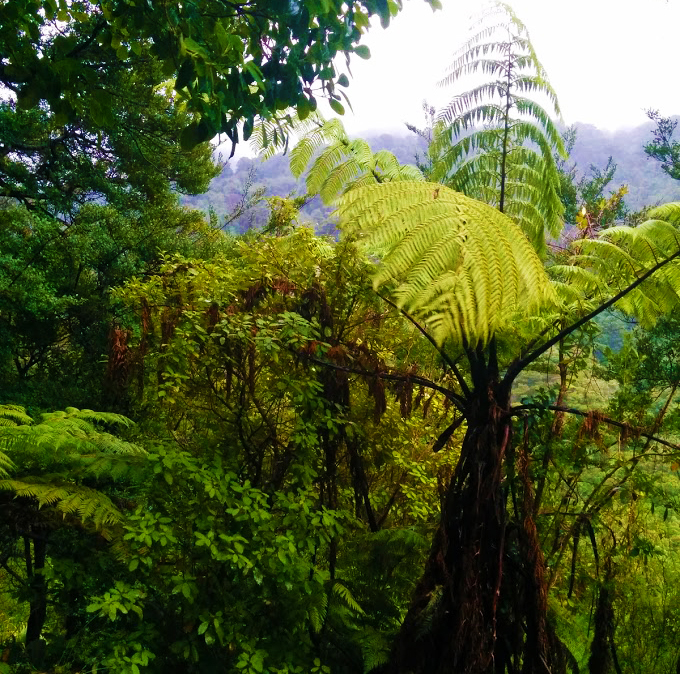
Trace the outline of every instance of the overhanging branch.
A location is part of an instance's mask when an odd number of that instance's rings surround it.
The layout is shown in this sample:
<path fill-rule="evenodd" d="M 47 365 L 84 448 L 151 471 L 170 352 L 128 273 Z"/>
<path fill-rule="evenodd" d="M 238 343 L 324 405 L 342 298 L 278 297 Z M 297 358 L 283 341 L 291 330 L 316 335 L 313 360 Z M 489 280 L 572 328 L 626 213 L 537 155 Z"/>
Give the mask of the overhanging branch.
<path fill-rule="evenodd" d="M 303 357 L 310 362 L 339 371 L 360 375 L 366 377 L 377 377 L 385 380 L 403 382 L 410 381 L 414 383 L 441 393 L 451 400 L 456 407 L 465 415 L 466 409 L 466 402 L 461 396 L 450 390 L 436 384 L 425 378 L 411 374 L 407 375 L 397 374 L 393 374 L 377 370 L 372 371 L 338 365 L 306 354 Z M 296 352 L 297 357 L 302 354 Z"/>
<path fill-rule="evenodd" d="M 676 451 L 680 451 L 680 445 L 674 444 L 655 435 L 634 427 L 629 424 L 596 414 L 596 416 L 591 412 L 555 405 L 525 404 L 511 408 L 511 414 L 515 417 L 519 413 L 525 410 L 545 410 L 556 411 L 584 417 L 592 416 L 599 422 L 622 429 L 635 436 L 642 437 L 670 448 Z"/>

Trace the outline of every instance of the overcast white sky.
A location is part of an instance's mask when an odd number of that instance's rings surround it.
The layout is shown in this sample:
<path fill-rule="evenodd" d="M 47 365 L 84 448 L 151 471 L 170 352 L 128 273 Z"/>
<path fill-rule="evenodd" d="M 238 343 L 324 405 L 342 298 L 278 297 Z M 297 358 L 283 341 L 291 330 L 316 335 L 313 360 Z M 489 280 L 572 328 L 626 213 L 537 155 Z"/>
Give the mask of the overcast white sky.
<path fill-rule="evenodd" d="M 538 55 L 559 98 L 565 123 L 583 122 L 610 129 L 634 126 L 646 122 L 645 108 L 657 108 L 665 115 L 680 114 L 680 63 L 678 52 L 680 41 L 680 0 L 513 0 L 509 3 L 527 27 Z M 363 39 L 373 55 L 367 62 L 353 56 L 351 65 L 353 77 L 347 91 L 355 112 L 347 111 L 344 121 L 349 131 L 354 134 L 371 129 L 402 130 L 405 120 L 420 125 L 422 120 L 421 105 L 424 98 L 440 107 L 456 93 L 453 89 L 443 90 L 435 85 L 444 74 L 453 53 L 469 35 L 470 18 L 483 4 L 472 0 L 442 0 L 444 10 L 435 12 L 422 0 L 405 0 L 403 10 L 385 31 L 377 24 Z"/>

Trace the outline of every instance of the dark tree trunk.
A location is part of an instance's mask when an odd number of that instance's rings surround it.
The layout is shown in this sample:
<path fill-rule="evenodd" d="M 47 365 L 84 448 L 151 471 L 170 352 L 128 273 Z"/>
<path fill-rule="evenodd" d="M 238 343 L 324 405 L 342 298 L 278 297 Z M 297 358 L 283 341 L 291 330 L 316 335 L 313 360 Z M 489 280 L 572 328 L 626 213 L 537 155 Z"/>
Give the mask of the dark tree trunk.
<path fill-rule="evenodd" d="M 516 456 L 513 450 L 509 392 L 493 384 L 482 394 L 474 392 L 467 414 L 468 425 L 457 467 L 447 492 L 440 523 L 426 566 L 383 674 L 554 674 L 565 671 L 565 657 L 547 622 L 547 596 L 543 559 L 533 518 L 533 490 L 529 474 L 527 447 L 523 446 Z M 507 510 L 508 487 L 511 480 L 516 480 L 514 506 L 517 521 L 510 522 Z"/>
<path fill-rule="evenodd" d="M 29 575 L 29 580 L 31 591 L 29 614 L 26 633 L 26 642 L 27 646 L 31 643 L 40 639 L 43 627 L 46 619 L 47 607 L 47 586 L 44 574 L 47 546 L 47 539 L 42 537 L 34 537 L 33 542 L 33 553 L 31 561 L 30 539 L 26 537 L 25 542 L 26 564 Z"/>
<path fill-rule="evenodd" d="M 484 397 L 479 395 L 473 400 L 468 417 L 468 429 L 463 442 L 460 459 L 446 495 L 440 524 L 422 577 L 396 643 L 387 671 L 391 674 L 447 674 L 452 673 L 481 674 L 493 671 L 506 531 L 506 500 L 502 487 L 504 457 L 510 442 L 511 426 L 508 398 L 497 400 L 492 393 Z"/>

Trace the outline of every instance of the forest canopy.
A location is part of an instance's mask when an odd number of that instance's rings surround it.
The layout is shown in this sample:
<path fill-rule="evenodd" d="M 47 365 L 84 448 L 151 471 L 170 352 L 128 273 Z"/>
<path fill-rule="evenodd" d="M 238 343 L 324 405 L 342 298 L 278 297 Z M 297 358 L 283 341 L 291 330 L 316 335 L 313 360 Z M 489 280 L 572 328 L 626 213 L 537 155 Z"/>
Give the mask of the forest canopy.
<path fill-rule="evenodd" d="M 593 132 L 561 125 L 558 100 L 521 19 L 504 3 L 493 3 L 478 18 L 442 80 L 452 99 L 441 111 L 426 106 L 426 125 L 400 147 L 349 136 L 339 117 L 324 119 L 315 108 L 320 95 L 341 113 L 347 81 L 336 55 L 368 57 L 361 38 L 375 14 L 387 28 L 401 3 L 366 0 L 359 2 L 75 2 L 19 0 L 0 7 L 0 270 L 0 674 L 75 673 L 416 674 L 668 673 L 680 668 L 680 353 L 680 202 L 631 195 L 619 174 L 642 169 L 628 158 L 623 171 L 609 147 L 584 162 L 577 139 Z M 250 138 L 279 174 L 268 195 L 258 186 L 257 165 L 242 159 L 240 191 L 226 191 L 229 177 L 207 141 L 221 132 L 234 144 Z M 674 119 L 650 110 L 653 132 L 639 141 L 639 158 L 675 182 L 678 150 Z M 460 89 L 465 72 L 486 78 L 471 91 Z"/>

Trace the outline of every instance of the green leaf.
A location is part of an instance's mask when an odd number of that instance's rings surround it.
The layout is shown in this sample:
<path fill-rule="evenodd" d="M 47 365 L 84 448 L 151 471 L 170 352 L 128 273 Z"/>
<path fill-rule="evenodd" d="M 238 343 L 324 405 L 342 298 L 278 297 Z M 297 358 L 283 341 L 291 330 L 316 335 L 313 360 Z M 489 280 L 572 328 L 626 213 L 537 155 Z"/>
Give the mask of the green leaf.
<path fill-rule="evenodd" d="M 186 127 L 180 134 L 180 143 L 183 150 L 188 151 L 192 150 L 198 145 L 209 140 L 212 136 L 209 129 L 209 126 L 205 120 L 201 120 L 201 122 L 193 122 Z"/>
<path fill-rule="evenodd" d="M 330 99 L 329 104 L 333 111 L 340 115 L 344 115 L 345 111 L 344 107 L 340 102 L 335 99 Z"/>
<path fill-rule="evenodd" d="M 196 76 L 196 73 L 193 59 L 187 56 L 183 61 L 178 71 L 175 83 L 175 90 L 179 91 L 186 87 L 193 82 Z"/>
<path fill-rule="evenodd" d="M 354 53 L 361 58 L 366 60 L 370 58 L 371 55 L 368 47 L 364 45 L 359 45 L 354 48 Z"/>
<path fill-rule="evenodd" d="M 348 87 L 349 85 L 349 80 L 346 74 L 342 73 L 339 77 L 337 81 L 337 84 L 344 87 Z"/>
<path fill-rule="evenodd" d="M 244 121 L 243 132 L 243 140 L 246 141 L 251 137 L 253 131 L 254 125 L 254 121 L 253 117 L 249 117 Z"/>

